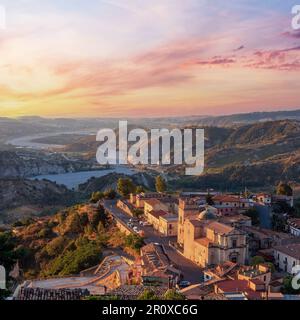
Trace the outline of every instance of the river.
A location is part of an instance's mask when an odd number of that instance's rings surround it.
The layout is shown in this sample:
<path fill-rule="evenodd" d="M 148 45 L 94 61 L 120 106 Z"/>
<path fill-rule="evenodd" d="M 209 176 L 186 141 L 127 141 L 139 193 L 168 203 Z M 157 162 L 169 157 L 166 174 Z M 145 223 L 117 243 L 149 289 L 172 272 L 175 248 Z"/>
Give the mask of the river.
<path fill-rule="evenodd" d="M 64 185 L 70 189 L 76 189 L 78 185 L 84 183 L 93 177 L 99 178 L 108 174 L 112 173 L 125 174 L 130 176 L 136 173 L 135 170 L 125 166 L 118 165 L 109 169 L 105 169 L 101 170 L 93 171 L 71 172 L 62 174 L 53 174 L 36 176 L 31 178 L 41 180 L 45 179 Z M 6 143 L 14 146 L 18 148 L 29 148 L 38 150 L 42 150 L 56 148 L 61 148 L 65 146 L 61 145 L 47 144 L 42 143 L 34 142 L 35 139 L 56 136 L 63 134 L 78 134 L 89 135 L 94 133 L 90 130 L 89 131 L 65 132 L 48 133 L 44 133 L 28 136 L 21 137 L 12 139 L 6 142 Z"/>
<path fill-rule="evenodd" d="M 99 178 L 111 173 L 125 174 L 130 176 L 136 173 L 135 170 L 128 167 L 122 166 L 116 166 L 111 169 L 108 169 L 93 171 L 73 172 L 61 174 L 40 175 L 40 176 L 33 177 L 30 179 L 36 179 L 41 180 L 45 179 L 64 185 L 70 189 L 77 189 L 78 185 L 86 182 L 93 177 Z"/>
<path fill-rule="evenodd" d="M 39 150 L 56 149 L 65 147 L 65 145 L 47 144 L 43 143 L 35 142 L 35 140 L 43 138 L 52 137 L 63 135 L 71 135 L 75 134 L 80 135 L 92 135 L 97 134 L 95 130 L 83 130 L 79 131 L 75 131 L 77 132 L 69 131 L 65 131 L 53 133 L 43 133 L 27 136 L 10 139 L 10 140 L 6 141 L 6 144 L 14 146 L 18 148 L 25 148 Z"/>

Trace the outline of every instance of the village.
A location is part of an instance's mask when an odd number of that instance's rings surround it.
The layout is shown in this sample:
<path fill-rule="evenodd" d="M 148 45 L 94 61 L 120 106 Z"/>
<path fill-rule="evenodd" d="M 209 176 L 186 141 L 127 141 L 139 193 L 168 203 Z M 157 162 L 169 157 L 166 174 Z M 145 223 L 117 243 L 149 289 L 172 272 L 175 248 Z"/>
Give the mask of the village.
<path fill-rule="evenodd" d="M 272 224 L 274 206 L 282 205 L 280 208 L 293 208 L 294 197 L 289 192 L 285 194 L 257 193 L 252 195 L 221 193 L 213 191 L 197 192 L 185 192 L 174 194 L 163 192 L 144 192 L 132 193 L 127 196 L 114 199 L 102 199 L 91 206 L 104 208 L 118 229 L 124 234 L 142 239 L 144 244 L 138 257 L 133 258 L 124 252 L 115 250 L 107 253 L 103 261 L 98 265 L 82 272 L 75 277 L 52 279 L 29 280 L 19 286 L 14 293 L 14 298 L 23 300 L 42 299 L 64 300 L 91 296 L 106 299 L 114 298 L 125 300 L 140 299 L 144 296 L 148 299 L 164 299 L 169 295 L 179 299 L 216 300 L 300 300 L 297 284 L 300 261 L 300 219 L 290 217 L 287 211 L 279 214 L 285 217 L 286 224 L 278 231 Z"/>

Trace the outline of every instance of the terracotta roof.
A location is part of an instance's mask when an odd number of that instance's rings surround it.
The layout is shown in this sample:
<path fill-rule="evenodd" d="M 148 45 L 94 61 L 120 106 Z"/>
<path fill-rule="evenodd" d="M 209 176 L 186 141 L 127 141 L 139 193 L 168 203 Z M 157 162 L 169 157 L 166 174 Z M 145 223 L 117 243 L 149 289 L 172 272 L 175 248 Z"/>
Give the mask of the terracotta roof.
<path fill-rule="evenodd" d="M 228 216 L 224 216 L 220 218 L 220 222 L 229 223 L 235 223 L 243 221 L 248 221 L 250 220 L 251 222 L 251 218 L 247 216 L 239 214 L 239 215 Z"/>
<path fill-rule="evenodd" d="M 204 221 L 201 221 L 195 218 L 196 219 L 189 220 L 191 219 L 186 219 L 195 227 L 200 227 L 204 225 L 205 224 Z"/>
<path fill-rule="evenodd" d="M 168 215 L 168 212 L 167 212 L 163 210 L 159 210 L 157 211 L 151 211 L 149 214 L 157 218 L 157 220 L 160 216 L 161 217 Z"/>
<path fill-rule="evenodd" d="M 153 243 L 151 243 L 141 248 L 141 254 L 144 267 L 147 273 L 147 274 L 152 273 L 159 270 L 166 270 L 169 264 L 169 261 L 163 250 L 161 245 L 157 245 Z"/>
<path fill-rule="evenodd" d="M 227 234 L 233 231 L 234 229 L 233 227 L 217 222 L 213 222 L 209 224 L 207 228 L 213 230 L 217 233 L 222 234 Z"/>
<path fill-rule="evenodd" d="M 196 239 L 195 242 L 203 246 L 208 247 L 210 247 L 208 246 L 212 243 L 209 239 L 205 238 L 198 238 L 200 239 Z"/>
<path fill-rule="evenodd" d="M 213 199 L 214 201 L 227 202 L 240 202 L 240 198 L 235 196 L 227 195 L 216 195 L 218 196 L 214 196 Z"/>
<path fill-rule="evenodd" d="M 289 221 L 288 221 L 290 225 L 294 227 L 299 229 L 300 227 L 300 218 L 291 218 L 293 219 L 289 219 Z"/>
<path fill-rule="evenodd" d="M 153 198 L 151 199 L 145 200 L 144 203 L 146 203 L 152 206 L 161 204 L 161 201 L 157 199 Z"/>
<path fill-rule="evenodd" d="M 218 283 L 215 285 L 219 288 L 218 289 L 225 293 L 226 292 L 243 292 L 248 290 L 248 281 L 246 280 L 226 280 Z"/>
<path fill-rule="evenodd" d="M 256 195 L 258 196 L 256 197 L 263 197 L 261 196 L 266 197 L 271 197 L 271 194 L 264 193 L 260 193 Z"/>
<path fill-rule="evenodd" d="M 264 282 L 261 280 L 257 278 L 258 279 L 251 279 L 250 281 L 256 285 L 264 285 Z"/>
<path fill-rule="evenodd" d="M 300 260 L 300 243 L 294 243 L 296 244 L 291 244 L 280 246 L 275 247 L 274 249 L 285 254 L 294 258 Z"/>
<path fill-rule="evenodd" d="M 257 292 L 252 290 L 248 287 L 248 281 L 244 280 L 226 280 L 216 284 L 217 288 L 218 288 L 225 293 L 229 293 L 242 292 L 246 294 L 247 298 L 254 300 L 261 299 L 261 292 Z"/>

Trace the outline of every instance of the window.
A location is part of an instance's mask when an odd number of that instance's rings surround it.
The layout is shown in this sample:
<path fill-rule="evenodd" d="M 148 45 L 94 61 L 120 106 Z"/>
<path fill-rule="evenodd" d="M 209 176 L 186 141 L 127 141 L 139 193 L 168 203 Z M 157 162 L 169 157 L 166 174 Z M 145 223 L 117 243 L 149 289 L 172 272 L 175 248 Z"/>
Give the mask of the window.
<path fill-rule="evenodd" d="M 235 248 L 237 247 L 237 241 L 238 240 L 234 239 L 232 241 L 232 247 Z"/>
<path fill-rule="evenodd" d="M 237 257 L 232 257 L 231 260 L 232 263 L 237 263 Z"/>

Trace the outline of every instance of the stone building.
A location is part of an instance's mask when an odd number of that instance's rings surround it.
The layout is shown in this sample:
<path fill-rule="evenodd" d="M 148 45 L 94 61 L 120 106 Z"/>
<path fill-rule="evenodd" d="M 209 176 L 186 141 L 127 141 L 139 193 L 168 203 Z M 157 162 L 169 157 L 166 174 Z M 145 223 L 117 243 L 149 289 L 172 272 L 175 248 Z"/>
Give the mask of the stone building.
<path fill-rule="evenodd" d="M 179 244 L 182 248 L 183 255 L 197 264 L 202 267 L 206 267 L 212 265 L 217 265 L 229 261 L 240 264 L 245 264 L 248 252 L 247 249 L 247 237 L 245 233 L 237 228 L 217 221 L 216 209 L 209 206 L 199 214 L 199 208 L 196 202 L 190 199 L 186 201 L 182 200 L 179 206 L 178 240 Z"/>

